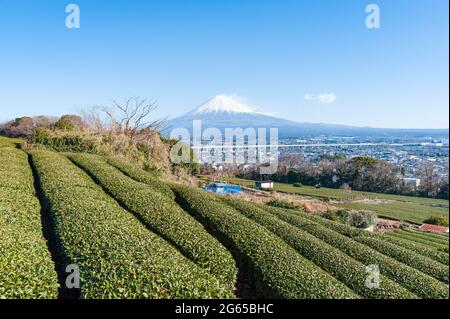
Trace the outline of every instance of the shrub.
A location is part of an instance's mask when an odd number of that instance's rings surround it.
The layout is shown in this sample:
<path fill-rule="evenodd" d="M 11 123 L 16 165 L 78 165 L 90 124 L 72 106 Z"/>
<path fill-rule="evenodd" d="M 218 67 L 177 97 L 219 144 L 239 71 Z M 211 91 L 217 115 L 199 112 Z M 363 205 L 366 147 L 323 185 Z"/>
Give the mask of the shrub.
<path fill-rule="evenodd" d="M 242 275 L 255 285 L 257 297 L 294 298 L 354 298 L 358 297 L 351 290 L 300 255 L 289 245 L 262 226 L 248 219 L 232 208 L 222 203 L 214 194 L 191 187 L 176 185 L 171 185 L 177 196 L 178 201 L 216 236 L 220 238 L 234 253 L 237 260 L 241 267 Z"/>
<path fill-rule="evenodd" d="M 339 233 L 349 237 L 366 236 L 373 236 L 373 234 L 364 230 L 349 226 L 341 223 L 326 219 L 318 215 L 310 213 L 301 214 L 302 217 L 310 220 L 314 222 L 318 223 Z"/>
<path fill-rule="evenodd" d="M 126 211 L 107 195 L 81 170 L 64 157 L 55 153 L 46 151 L 31 151 L 32 158 L 37 170 L 40 184 L 48 204 L 61 250 L 60 253 L 64 253 L 68 263 L 76 264 L 80 267 L 81 295 L 85 298 L 225 298 L 233 296 L 228 287 L 223 285 L 213 276 L 182 255 L 171 245 L 147 229 L 131 214 Z"/>
<path fill-rule="evenodd" d="M 68 132 L 60 131 L 54 131 L 43 127 L 39 127 L 35 129 L 31 138 L 31 142 L 35 144 L 39 144 L 44 146 L 50 149 L 61 152 L 95 152 L 96 150 L 95 142 L 91 139 L 87 138 L 79 133 L 75 132 L 67 131 Z"/>
<path fill-rule="evenodd" d="M 447 233 L 440 233 L 428 231 L 418 231 L 413 229 L 409 229 L 410 232 L 420 234 L 426 236 L 430 239 L 437 239 L 442 240 L 447 243 L 449 242 L 449 234 Z"/>
<path fill-rule="evenodd" d="M 251 203 L 226 197 L 221 200 L 238 210 L 245 216 L 257 222 L 284 240 L 301 254 L 316 264 L 342 282 L 359 294 L 367 298 L 374 298 L 385 299 L 392 298 L 396 299 L 409 298 L 418 298 L 406 289 L 382 275 L 380 279 L 383 284 L 377 289 L 368 288 L 366 285 L 367 274 L 365 265 L 359 262 L 337 249 L 304 231 L 281 220 L 275 216 Z"/>
<path fill-rule="evenodd" d="M 387 241 L 415 252 L 423 256 L 428 257 L 432 259 L 442 263 L 442 264 L 449 265 L 449 255 L 431 248 L 426 245 L 419 243 L 400 238 L 395 238 L 391 236 L 386 236 L 386 232 L 383 236 L 383 240 Z"/>
<path fill-rule="evenodd" d="M 390 232 L 385 234 L 388 236 L 408 240 L 412 242 L 419 243 L 438 250 L 441 250 L 445 248 L 448 248 L 448 244 L 444 244 L 439 242 L 432 241 L 434 240 L 427 238 L 422 237 L 424 236 L 416 236 L 415 233 L 410 232 L 406 231 L 394 231 L 396 232 Z"/>
<path fill-rule="evenodd" d="M 26 153 L 17 149 L 4 147 L 0 149 L 0 299 L 9 298 L 58 298 L 58 283 L 57 276 L 42 230 L 40 210 L 40 205 L 35 193 L 32 173 Z"/>
<path fill-rule="evenodd" d="M 428 237 L 428 239 L 433 240 L 438 240 L 438 241 L 443 243 L 448 244 L 448 233 L 437 233 L 429 231 L 422 231 L 410 229 L 410 233 L 415 233 L 424 236 Z"/>
<path fill-rule="evenodd" d="M 63 115 L 54 125 L 55 128 L 61 130 L 73 130 L 76 128 L 80 128 L 84 125 L 83 124 L 81 117 L 77 115 Z"/>
<path fill-rule="evenodd" d="M 347 211 L 343 210 L 333 211 L 329 210 L 327 211 L 320 214 L 320 215 L 325 218 L 329 220 L 336 221 L 336 222 L 345 223 L 347 218 Z"/>
<path fill-rule="evenodd" d="M 232 255 L 193 218 L 179 207 L 173 200 L 157 192 L 149 185 L 135 181 L 107 163 L 103 158 L 93 155 L 87 155 L 75 154 L 68 157 L 94 178 L 108 193 L 128 210 L 137 215 L 147 227 L 168 241 L 190 259 L 214 275 L 232 289 L 236 283 L 237 271 Z"/>
<path fill-rule="evenodd" d="M 298 182 L 296 183 L 294 183 L 293 186 L 296 187 L 302 187 L 303 186 L 302 183 Z"/>
<path fill-rule="evenodd" d="M 412 238 L 417 239 L 418 239 L 429 242 L 431 244 L 433 244 L 448 247 L 449 243 L 449 242 L 448 238 L 436 237 L 434 233 L 422 231 L 418 231 L 410 229 L 407 229 L 403 232 Z"/>
<path fill-rule="evenodd" d="M 348 211 L 345 217 L 345 222 L 347 225 L 359 228 L 363 228 L 364 229 L 369 227 L 375 224 L 377 217 L 377 216 L 374 212 L 361 210 L 352 210 Z"/>
<path fill-rule="evenodd" d="M 11 138 L 0 136 L 0 148 L 7 147 L 14 148 L 24 142 L 24 140 L 20 138 Z"/>
<path fill-rule="evenodd" d="M 381 273 L 408 289 L 420 297 L 430 299 L 448 299 L 449 295 L 448 286 L 436 279 L 379 252 L 369 247 L 325 226 L 306 218 L 304 214 L 298 212 L 276 208 L 266 207 L 267 210 L 279 218 L 307 232 L 324 241 L 330 245 L 339 249 L 353 258 L 367 265 L 374 264 L 378 265 Z M 325 221 L 325 218 L 317 217 Z"/>
<path fill-rule="evenodd" d="M 406 229 L 405 232 L 414 237 L 430 241 L 430 242 L 440 244 L 446 246 L 448 246 L 449 242 L 448 238 L 437 237 L 438 234 L 434 233 L 416 230 L 410 229 Z"/>
<path fill-rule="evenodd" d="M 174 198 L 174 194 L 170 188 L 163 182 L 151 173 L 139 168 L 132 164 L 124 160 L 110 157 L 108 159 L 108 163 L 116 168 L 126 175 L 135 180 L 139 182 L 146 183 L 155 190 L 171 198 Z"/>
<path fill-rule="evenodd" d="M 143 170 L 151 174 L 155 177 L 159 177 L 163 174 L 161 174 L 161 170 L 153 165 L 153 163 L 147 161 L 143 163 Z"/>
<path fill-rule="evenodd" d="M 365 244 L 380 252 L 393 258 L 405 264 L 415 268 L 424 273 L 434 277 L 439 280 L 445 283 L 449 284 L 449 267 L 431 259 L 394 244 L 385 241 L 380 238 L 356 237 L 355 240 Z"/>
<path fill-rule="evenodd" d="M 392 244 L 382 240 L 382 237 L 376 235 L 363 230 L 354 233 L 354 228 L 331 221 L 325 219 L 321 217 L 310 214 L 303 214 L 303 216 L 325 226 L 330 227 L 344 235 L 351 237 L 355 240 L 363 243 L 384 254 L 394 258 L 401 262 L 417 269 L 446 283 L 449 281 L 449 268 L 431 259 Z"/>
<path fill-rule="evenodd" d="M 449 220 L 448 216 L 444 216 L 443 215 L 439 216 L 434 216 L 429 218 L 424 221 L 424 223 L 429 224 L 437 225 L 442 226 L 449 226 Z"/>
<path fill-rule="evenodd" d="M 169 139 L 162 137 L 160 138 L 168 145 L 171 150 L 175 150 L 178 149 L 177 155 L 181 157 L 183 150 L 189 149 L 189 159 L 191 159 L 187 162 L 181 161 L 178 163 L 173 163 L 173 169 L 179 168 L 183 168 L 188 170 L 190 174 L 195 175 L 200 174 L 200 166 L 199 161 L 197 157 L 197 153 L 190 146 L 190 145 L 180 141 L 176 139 Z M 180 147 L 173 148 L 177 143 Z"/>
<path fill-rule="evenodd" d="M 284 208 L 289 209 L 296 209 L 299 207 L 287 201 L 279 199 L 274 199 L 266 203 L 266 205 L 274 207 Z"/>
<path fill-rule="evenodd" d="M 375 224 L 377 218 L 376 214 L 370 211 L 358 210 L 340 210 L 336 211 L 328 211 L 319 215 L 329 220 L 339 222 L 346 225 L 364 229 L 369 227 Z"/>

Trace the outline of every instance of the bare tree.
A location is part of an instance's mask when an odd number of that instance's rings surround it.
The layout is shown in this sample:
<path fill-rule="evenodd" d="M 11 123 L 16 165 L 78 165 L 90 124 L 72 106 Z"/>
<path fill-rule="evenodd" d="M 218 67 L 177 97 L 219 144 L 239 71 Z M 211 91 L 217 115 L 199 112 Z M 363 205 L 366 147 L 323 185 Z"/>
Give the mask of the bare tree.
<path fill-rule="evenodd" d="M 109 117 L 107 121 L 103 115 L 102 117 L 103 111 L 103 107 L 96 106 L 86 109 L 77 109 L 77 112 L 82 118 L 87 127 L 97 132 L 105 131 L 111 129 L 111 123 L 109 123 Z"/>
<path fill-rule="evenodd" d="M 283 165 L 285 165 L 287 168 L 288 169 L 298 168 L 302 162 L 299 154 L 287 154 L 283 156 L 284 157 L 280 160 L 280 164 Z"/>
<path fill-rule="evenodd" d="M 424 162 L 419 166 L 417 170 L 417 174 L 421 180 L 421 184 L 420 188 L 430 197 L 434 197 L 438 194 L 439 190 L 440 179 L 436 165 L 432 162 Z"/>
<path fill-rule="evenodd" d="M 139 132 L 147 129 L 156 130 L 163 126 L 166 121 L 165 119 L 149 120 L 149 116 L 158 106 L 155 101 L 150 101 L 147 99 L 142 99 L 139 97 L 133 97 L 124 100 L 123 102 L 113 101 L 112 107 L 104 107 L 101 109 L 111 123 L 113 129 L 117 130 L 126 135 L 132 138 Z M 119 114 L 115 115 L 117 111 Z"/>
<path fill-rule="evenodd" d="M 0 130 L 2 133 L 8 136 L 15 137 L 28 137 L 32 134 L 34 126 L 33 119 L 29 117 L 24 116 L 8 122 L 1 125 Z"/>

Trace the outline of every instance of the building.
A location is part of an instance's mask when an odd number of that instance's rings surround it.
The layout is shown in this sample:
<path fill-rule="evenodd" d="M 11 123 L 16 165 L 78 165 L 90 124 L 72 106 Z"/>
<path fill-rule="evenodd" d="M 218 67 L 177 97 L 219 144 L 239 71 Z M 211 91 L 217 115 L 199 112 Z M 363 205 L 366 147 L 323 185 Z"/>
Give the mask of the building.
<path fill-rule="evenodd" d="M 256 189 L 265 190 L 269 190 L 273 189 L 274 185 L 275 184 L 271 181 L 256 181 L 255 183 L 255 187 Z"/>
<path fill-rule="evenodd" d="M 204 187 L 204 189 L 218 194 L 227 195 L 232 195 L 239 194 L 241 191 L 241 187 L 237 185 L 230 185 L 223 183 L 212 183 Z"/>
<path fill-rule="evenodd" d="M 434 225 L 428 224 L 424 224 L 419 227 L 419 230 L 433 232 L 445 233 L 449 233 L 449 227 Z"/>

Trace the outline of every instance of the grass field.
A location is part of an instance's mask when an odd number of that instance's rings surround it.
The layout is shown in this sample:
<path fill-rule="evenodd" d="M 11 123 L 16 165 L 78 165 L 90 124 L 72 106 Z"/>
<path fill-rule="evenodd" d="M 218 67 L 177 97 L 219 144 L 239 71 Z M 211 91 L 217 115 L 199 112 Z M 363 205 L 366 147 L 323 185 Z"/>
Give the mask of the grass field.
<path fill-rule="evenodd" d="M 371 233 L 299 211 L 282 209 L 237 199 L 225 198 L 192 186 L 170 183 L 152 176 L 138 168 L 98 156 L 82 154 L 63 154 L 50 151 L 32 150 L 27 153 L 15 147 L 0 147 L 0 259 L 0 299 L 9 298 L 229 298 L 384 299 L 449 298 L 448 236 L 406 231 L 397 232 L 388 236 Z M 80 272 L 80 286 L 75 294 L 68 293 L 65 268 L 76 264 Z M 381 282 L 378 288 L 367 287 L 367 265 L 375 264 L 379 266 Z M 411 200 L 410 205 L 427 206 Z M 10 146 L 15 144 L 3 139 L 2 143 Z"/>
<path fill-rule="evenodd" d="M 316 198 L 321 200 L 332 201 L 334 206 L 351 209 L 360 209 L 371 210 L 377 213 L 380 217 L 384 217 L 412 222 L 420 224 L 426 219 L 430 217 L 444 215 L 448 216 L 449 212 L 449 200 L 435 199 L 408 196 L 352 191 L 350 192 L 339 189 L 323 188 L 317 188 L 309 186 L 296 187 L 290 184 L 278 183 L 274 183 L 274 189 L 279 192 L 283 192 L 303 196 Z M 250 180 L 235 178 L 230 178 L 227 182 L 249 187 L 254 187 L 254 181 Z M 364 199 L 374 200 L 376 199 L 383 201 L 379 203 L 359 202 Z"/>

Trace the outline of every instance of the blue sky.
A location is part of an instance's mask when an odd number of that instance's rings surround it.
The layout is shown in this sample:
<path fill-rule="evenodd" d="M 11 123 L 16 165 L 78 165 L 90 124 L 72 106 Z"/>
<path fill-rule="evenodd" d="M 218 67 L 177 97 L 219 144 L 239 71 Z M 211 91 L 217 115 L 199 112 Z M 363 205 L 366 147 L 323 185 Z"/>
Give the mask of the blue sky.
<path fill-rule="evenodd" d="M 448 128 L 449 83 L 448 0 L 388 0 L 384 1 L 338 0 L 160 0 L 156 1 L 72 0 L 0 0 L 0 121 L 24 115 L 73 113 L 77 108 L 109 104 L 111 100 L 138 95 L 156 100 L 159 105 L 154 117 L 174 116 L 184 113 L 218 93 L 232 93 L 244 97 L 248 102 L 266 112 L 276 112 L 277 116 L 299 121 L 347 124 L 362 126 L 418 128 Z M 367 29 L 365 25 L 365 7 L 374 1 L 381 8 L 381 29 Z M 79 5 L 81 12 L 81 29 L 70 30 L 65 27 L 65 6 L 71 3 Z"/>

